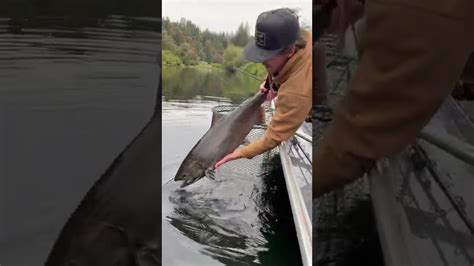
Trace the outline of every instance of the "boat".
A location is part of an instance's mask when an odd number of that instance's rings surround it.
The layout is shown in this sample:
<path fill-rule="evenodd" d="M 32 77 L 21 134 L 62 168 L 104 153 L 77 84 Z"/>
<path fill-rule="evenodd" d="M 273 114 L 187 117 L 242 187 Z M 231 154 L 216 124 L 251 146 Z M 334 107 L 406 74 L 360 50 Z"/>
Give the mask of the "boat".
<path fill-rule="evenodd" d="M 312 167 L 312 122 L 304 122 L 298 129 L 293 137 L 281 143 L 277 148 L 281 163 L 295 227 L 303 266 L 311 266 L 312 265 Z M 263 136 L 267 124 L 261 125 L 254 125 L 254 129 L 249 134 L 248 138 L 253 139 Z M 273 100 L 270 104 L 267 102 L 263 105 L 266 110 L 266 124 L 270 121 L 275 109 L 275 104 Z M 213 112 L 228 113 L 239 105 L 224 104 L 226 105 L 219 105 L 213 108 Z"/>
<path fill-rule="evenodd" d="M 315 264 L 325 264 L 330 259 L 334 265 L 344 264 L 383 265 L 474 265 L 474 199 L 472 191 L 474 187 L 474 102 L 460 102 L 448 96 L 435 115 L 421 132 L 415 141 L 396 154 L 379 160 L 374 168 L 362 178 L 344 187 L 326 194 L 314 201 L 315 253 Z M 357 61 L 340 54 L 328 44 L 327 56 L 330 60 L 327 68 L 331 81 L 329 94 L 330 102 L 334 104 L 344 92 L 343 88 L 357 64 Z M 334 36 L 325 36 L 322 42 L 334 43 Z M 314 133 L 316 147 L 322 130 Z M 364 232 L 358 235 L 354 229 L 361 230 L 360 224 L 364 224 Z M 360 261 L 354 261 L 354 254 L 365 254 L 359 257 Z"/>
<path fill-rule="evenodd" d="M 304 266 L 308 266 L 312 265 L 312 171 L 312 123 L 308 122 L 303 122 L 294 136 L 287 140 L 282 142 L 278 147 L 281 162 L 287 190 L 298 240 L 302 261 Z M 272 110 L 274 110 L 274 102 L 272 102 Z"/>

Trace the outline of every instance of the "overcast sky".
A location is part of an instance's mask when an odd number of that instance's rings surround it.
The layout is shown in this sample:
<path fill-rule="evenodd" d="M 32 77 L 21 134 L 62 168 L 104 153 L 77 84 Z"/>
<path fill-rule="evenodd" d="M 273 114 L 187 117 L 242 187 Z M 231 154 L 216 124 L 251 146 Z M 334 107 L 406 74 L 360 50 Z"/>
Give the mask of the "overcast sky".
<path fill-rule="evenodd" d="M 250 32 L 253 36 L 256 19 L 261 12 L 281 7 L 297 8 L 300 19 L 300 24 L 306 26 L 311 26 L 312 18 L 312 0 L 287 0 L 283 1 L 275 0 L 216 0 L 162 0 L 162 11 L 163 17 L 169 17 L 171 21 L 178 21 L 183 17 L 191 21 L 203 30 L 208 29 L 215 32 L 235 32 L 241 22 L 248 22 L 250 27 Z"/>

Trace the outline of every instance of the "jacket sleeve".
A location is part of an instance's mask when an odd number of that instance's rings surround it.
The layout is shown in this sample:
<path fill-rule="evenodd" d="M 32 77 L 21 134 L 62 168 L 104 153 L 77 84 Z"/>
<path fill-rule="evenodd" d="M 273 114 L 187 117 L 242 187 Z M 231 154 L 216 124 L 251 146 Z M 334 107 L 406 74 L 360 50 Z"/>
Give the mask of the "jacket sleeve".
<path fill-rule="evenodd" d="M 412 2 L 401 0 L 374 0 L 367 4 L 366 15 L 366 28 L 362 41 L 364 52 L 353 78 L 348 85 L 346 94 L 336 109 L 332 124 L 323 135 L 323 142 L 314 150 L 313 171 L 313 197 L 318 197 L 322 194 L 347 183 L 359 177 L 372 166 L 375 160 L 393 154 L 415 139 L 419 132 L 437 110 L 445 97 L 448 96 L 461 72 L 470 50 L 474 47 L 465 40 L 466 33 L 473 30 L 472 24 L 468 25 L 468 19 L 463 17 L 463 4 L 470 1 L 458 1 L 449 8 L 444 0 L 423 1 L 415 4 L 416 8 L 406 3 Z"/>
<path fill-rule="evenodd" d="M 279 145 L 283 141 L 289 139 L 296 131 L 305 119 L 311 108 L 311 103 L 312 99 L 298 94 L 294 94 L 288 91 L 282 91 L 278 93 L 278 98 L 276 111 L 270 122 L 266 131 L 263 137 L 245 147 L 239 149 L 244 158 L 250 158 L 263 153 Z"/>

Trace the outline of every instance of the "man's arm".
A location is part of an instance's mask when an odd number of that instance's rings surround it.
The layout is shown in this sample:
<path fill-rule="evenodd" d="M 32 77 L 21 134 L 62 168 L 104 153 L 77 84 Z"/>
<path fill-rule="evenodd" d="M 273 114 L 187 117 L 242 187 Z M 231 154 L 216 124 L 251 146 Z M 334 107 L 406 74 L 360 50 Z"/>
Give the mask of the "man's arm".
<path fill-rule="evenodd" d="M 245 147 L 240 148 L 238 150 L 242 156 L 249 159 L 255 156 L 265 152 L 277 146 L 283 141 L 289 139 L 296 131 L 305 119 L 308 113 L 311 109 L 311 98 L 296 94 L 285 92 L 278 93 L 278 105 L 274 115 L 271 120 L 263 137 Z"/>
<path fill-rule="evenodd" d="M 413 140 L 421 129 L 430 119 L 453 87 L 473 47 L 472 38 L 468 44 L 465 37 L 473 33 L 472 20 L 464 16 L 470 12 L 469 0 L 458 1 L 447 8 L 447 2 L 440 0 L 418 2 L 413 5 L 411 1 L 399 0 L 374 0 L 367 3 L 366 16 L 366 28 L 361 40 L 364 52 L 358 67 L 348 87 L 346 95 L 337 108 L 332 125 L 324 132 L 323 143 L 314 151 L 313 172 L 313 197 L 317 197 L 332 189 L 345 184 L 359 177 L 372 166 L 375 160 L 394 153 Z"/>

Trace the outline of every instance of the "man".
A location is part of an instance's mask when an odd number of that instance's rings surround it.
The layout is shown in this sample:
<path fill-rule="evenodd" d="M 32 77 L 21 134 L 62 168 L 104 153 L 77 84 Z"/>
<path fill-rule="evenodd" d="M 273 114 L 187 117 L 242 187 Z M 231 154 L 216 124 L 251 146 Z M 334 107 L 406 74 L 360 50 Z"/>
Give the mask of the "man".
<path fill-rule="evenodd" d="M 348 86 L 346 95 L 337 108 L 332 124 L 324 134 L 323 142 L 314 150 L 313 173 L 313 197 L 318 197 L 327 192 L 360 177 L 371 168 L 376 160 L 399 151 L 407 144 L 414 141 L 417 135 L 436 111 L 445 97 L 449 95 L 456 82 L 459 78 L 469 55 L 474 52 L 474 1 L 470 0 L 447 1 L 443 0 L 416 1 L 404 0 L 373 0 L 366 3 L 365 16 L 366 25 L 361 42 L 363 53 L 358 67 Z"/>
<path fill-rule="evenodd" d="M 295 13 L 286 7 L 261 13 L 257 20 L 255 30 L 255 40 L 249 43 L 244 50 L 245 57 L 250 61 L 261 63 L 265 66 L 268 73 L 266 80 L 260 87 L 261 91 L 269 90 L 269 95 L 278 92 L 278 100 L 276 106 L 276 111 L 263 137 L 245 147 L 236 150 L 216 163 L 216 168 L 226 162 L 244 157 L 250 159 L 277 146 L 283 141 L 289 139 L 296 131 L 306 118 L 312 107 L 312 37 L 310 33 L 300 29 L 298 19 Z M 268 87 L 263 85 L 267 83 Z"/>

